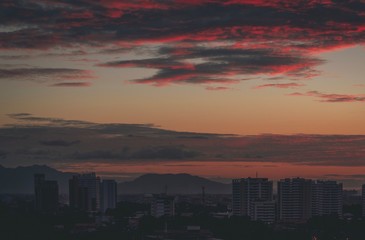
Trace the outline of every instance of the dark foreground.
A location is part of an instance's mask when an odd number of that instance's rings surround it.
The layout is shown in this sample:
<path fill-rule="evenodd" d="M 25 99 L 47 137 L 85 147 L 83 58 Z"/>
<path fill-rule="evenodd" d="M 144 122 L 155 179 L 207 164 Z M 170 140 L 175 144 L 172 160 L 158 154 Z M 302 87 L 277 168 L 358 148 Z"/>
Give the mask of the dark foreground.
<path fill-rule="evenodd" d="M 38 213 L 34 211 L 33 201 L 22 198 L 8 202 L 0 201 L 0 239 L 43 239 L 98 240 L 105 240 L 124 239 L 128 240 L 153 239 L 182 239 L 187 240 L 192 239 L 259 240 L 310 240 L 314 239 L 321 240 L 361 240 L 365 239 L 365 221 L 360 218 L 359 211 L 359 206 L 347 206 L 345 210 L 352 213 L 351 219 L 340 219 L 330 216 L 314 218 L 305 223 L 299 224 L 274 224 L 270 225 L 259 222 L 255 222 L 239 217 L 229 217 L 223 214 L 213 214 L 224 211 L 224 207 L 219 205 L 215 206 L 205 206 L 183 203 L 176 206 L 176 216 L 170 217 L 155 218 L 150 216 L 148 203 L 120 202 L 117 209 L 109 212 L 103 216 L 99 214 L 89 214 L 72 210 L 65 206 L 56 213 Z"/>

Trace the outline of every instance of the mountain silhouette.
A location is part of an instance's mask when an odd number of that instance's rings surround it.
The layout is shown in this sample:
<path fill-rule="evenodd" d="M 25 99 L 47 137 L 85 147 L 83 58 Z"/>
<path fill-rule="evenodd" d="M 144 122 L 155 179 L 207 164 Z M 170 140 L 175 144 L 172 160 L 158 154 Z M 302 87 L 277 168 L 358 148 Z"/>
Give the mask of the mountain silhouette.
<path fill-rule="evenodd" d="M 0 165 L 0 194 L 34 194 L 34 174 L 41 173 L 45 174 L 46 180 L 56 180 L 59 185 L 59 193 L 68 193 L 68 178 L 69 180 L 74 173 L 69 173 L 61 172 L 55 169 L 49 167 L 45 165 L 33 165 L 24 167 L 20 166 L 15 168 L 7 168 Z"/>
<path fill-rule="evenodd" d="M 118 184 L 118 194 L 133 194 L 156 193 L 163 193 L 167 190 L 168 194 L 200 194 L 202 191 L 202 187 L 204 187 L 207 194 L 227 194 L 231 193 L 231 185 L 213 181 L 197 176 L 182 173 L 180 174 L 146 174 L 136 178 L 132 181 L 124 182 Z M 55 180 L 58 182 L 60 194 L 68 194 L 68 180 L 76 173 L 62 172 L 45 165 L 21 166 L 14 168 L 7 168 L 0 165 L 0 194 L 34 194 L 34 174 L 39 173 L 45 174 L 47 180 Z"/>
<path fill-rule="evenodd" d="M 231 185 L 217 182 L 213 181 L 197 176 L 196 176 L 183 173 L 179 174 L 146 174 L 139 177 L 132 181 L 128 182 L 120 183 L 118 186 L 118 194 L 128 194 L 151 193 L 163 193 L 167 190 L 167 194 L 200 194 L 202 191 L 202 187 L 204 187 L 207 194 L 226 194 L 231 193 Z"/>

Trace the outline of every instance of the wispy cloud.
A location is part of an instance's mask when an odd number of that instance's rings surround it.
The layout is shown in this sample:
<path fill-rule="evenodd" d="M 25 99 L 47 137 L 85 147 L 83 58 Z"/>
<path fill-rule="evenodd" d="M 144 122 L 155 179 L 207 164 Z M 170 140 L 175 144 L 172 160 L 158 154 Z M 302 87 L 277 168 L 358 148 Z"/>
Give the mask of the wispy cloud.
<path fill-rule="evenodd" d="M 89 82 L 62 82 L 64 83 L 58 83 L 50 85 L 53 87 L 87 87 L 91 86 L 91 83 Z"/>
<path fill-rule="evenodd" d="M 305 86 L 305 84 L 293 83 L 279 83 L 277 84 L 265 84 L 254 87 L 254 89 L 273 88 L 296 88 L 300 87 Z"/>
<path fill-rule="evenodd" d="M 232 88 L 222 86 L 216 87 L 209 86 L 205 88 L 207 89 L 205 90 L 214 91 L 220 91 L 229 90 Z"/>
<path fill-rule="evenodd" d="M 305 75 L 310 67 L 315 65 L 320 64 L 321 60 L 308 57 L 304 57 L 286 54 L 276 53 L 269 49 L 237 49 L 227 46 L 226 47 L 212 48 L 192 47 L 194 48 L 181 48 L 176 55 L 175 49 L 166 47 L 160 49 L 160 54 L 167 55 L 170 57 L 110 62 L 97 65 L 105 67 L 137 67 L 152 68 L 160 70 L 155 75 L 144 79 L 132 80 L 136 83 L 146 83 L 158 86 L 164 86 L 173 83 L 225 83 L 230 84 L 240 82 L 234 78 L 238 75 L 279 74 L 301 74 Z M 193 61 L 201 59 L 198 63 Z"/>
<path fill-rule="evenodd" d="M 79 69 L 65 68 L 12 68 L 8 69 L 0 69 L 0 80 L 9 80 L 7 81 L 19 80 L 39 82 L 50 82 L 70 80 L 90 79 L 94 78 L 91 71 Z"/>
<path fill-rule="evenodd" d="M 305 93 L 301 93 L 297 92 L 289 94 L 289 96 L 306 96 L 315 97 L 319 99 L 318 101 L 325 102 L 330 102 L 334 103 L 341 102 L 365 102 L 365 94 L 352 94 L 354 95 L 348 94 L 331 94 L 323 93 L 316 91 L 309 91 Z"/>

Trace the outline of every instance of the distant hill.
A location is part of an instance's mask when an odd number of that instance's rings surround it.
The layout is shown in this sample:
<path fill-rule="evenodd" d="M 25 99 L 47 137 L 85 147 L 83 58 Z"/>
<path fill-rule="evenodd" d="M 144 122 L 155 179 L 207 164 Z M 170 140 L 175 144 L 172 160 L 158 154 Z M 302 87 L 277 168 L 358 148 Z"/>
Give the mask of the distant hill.
<path fill-rule="evenodd" d="M 150 193 L 161 193 L 165 192 L 165 188 L 167 185 L 167 192 L 170 194 L 201 194 L 203 185 L 205 188 L 205 192 L 208 194 L 227 194 L 231 193 L 231 185 L 217 182 L 213 181 L 200 177 L 187 174 L 146 174 L 139 177 L 132 181 L 128 182 L 120 183 L 118 186 L 118 194 L 127 194 Z"/>
<path fill-rule="evenodd" d="M 45 174 L 46 180 L 54 180 L 58 181 L 60 193 L 68 193 L 68 180 L 72 177 L 73 173 L 69 173 L 61 172 L 47 166 L 43 165 L 37 165 L 22 167 L 10 168 L 6 168 L 0 165 L 0 194 L 8 193 L 11 194 L 34 194 L 34 174 L 39 173 Z"/>
<path fill-rule="evenodd" d="M 182 173 L 183 174 L 146 174 L 137 178 L 132 181 L 119 183 L 118 186 L 118 194 L 132 194 L 155 193 L 161 193 L 165 192 L 165 186 L 167 186 L 167 190 L 169 194 L 200 194 L 204 185 L 206 194 L 226 194 L 231 193 L 231 185 L 213 181 L 200 177 Z M 34 194 L 34 174 L 39 173 L 45 174 L 47 180 L 54 180 L 58 181 L 60 193 L 68 193 L 68 181 L 74 173 L 61 172 L 45 165 L 37 165 L 22 167 L 10 168 L 6 168 L 0 165 L 0 194 Z"/>

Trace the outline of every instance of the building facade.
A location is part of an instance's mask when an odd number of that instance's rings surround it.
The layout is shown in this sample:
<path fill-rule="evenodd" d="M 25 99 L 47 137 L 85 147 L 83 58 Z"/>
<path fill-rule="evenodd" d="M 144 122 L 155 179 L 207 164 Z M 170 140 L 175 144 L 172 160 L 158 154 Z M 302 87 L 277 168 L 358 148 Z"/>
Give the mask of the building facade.
<path fill-rule="evenodd" d="M 273 194 L 273 182 L 268 180 L 267 178 L 244 178 L 240 179 L 232 179 L 232 214 L 236 216 L 248 216 L 252 218 L 250 219 L 260 220 L 261 213 L 266 210 L 261 209 L 266 206 L 272 206 Z M 265 202 L 271 202 L 266 205 Z M 275 213 L 275 207 L 274 210 Z"/>
<path fill-rule="evenodd" d="M 108 209 L 114 209 L 116 208 L 117 198 L 117 185 L 116 181 L 112 180 L 103 180 L 101 184 L 100 191 L 101 195 L 100 198 L 100 208 L 101 212 L 105 213 L 107 210 Z"/>
<path fill-rule="evenodd" d="M 283 179 L 278 182 L 278 220 L 286 222 L 303 222 L 314 216 L 335 215 L 342 218 L 343 194 L 343 188 L 342 184 L 335 181 L 319 181 L 321 180 L 314 181 L 309 179 L 297 178 L 291 179 Z"/>
<path fill-rule="evenodd" d="M 34 177 L 35 202 L 35 207 L 37 211 L 44 212 L 53 212 L 57 211 L 58 207 L 58 202 L 59 192 L 58 185 L 57 181 L 53 181 L 45 180 L 45 175 L 43 174 L 35 174 Z"/>
<path fill-rule="evenodd" d="M 168 196 L 164 194 L 160 194 L 162 195 L 155 195 L 152 200 L 151 205 L 151 215 L 154 217 L 170 216 L 174 216 L 175 214 L 175 197 L 171 196 Z"/>
<path fill-rule="evenodd" d="M 339 217 L 342 217 L 343 202 L 342 197 L 343 199 L 343 188 L 342 184 L 335 181 L 321 181 L 317 180 L 313 185 L 312 208 L 312 216 L 335 215 Z"/>
<path fill-rule="evenodd" d="M 291 179 L 283 179 L 278 182 L 278 220 L 286 222 L 298 222 L 305 221 L 312 216 L 312 187 L 313 181 L 308 179 L 298 178 Z"/>
<path fill-rule="evenodd" d="M 96 212 L 100 210 L 100 178 L 94 173 L 89 173 L 85 174 L 74 175 L 69 181 L 69 199 L 70 207 L 85 211 L 92 212 Z"/>
<path fill-rule="evenodd" d="M 275 222 L 276 220 L 276 202 L 274 201 L 255 201 L 251 203 L 251 212 L 250 214 L 251 220 L 256 221 L 260 221 L 271 224 Z"/>

